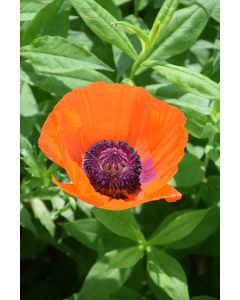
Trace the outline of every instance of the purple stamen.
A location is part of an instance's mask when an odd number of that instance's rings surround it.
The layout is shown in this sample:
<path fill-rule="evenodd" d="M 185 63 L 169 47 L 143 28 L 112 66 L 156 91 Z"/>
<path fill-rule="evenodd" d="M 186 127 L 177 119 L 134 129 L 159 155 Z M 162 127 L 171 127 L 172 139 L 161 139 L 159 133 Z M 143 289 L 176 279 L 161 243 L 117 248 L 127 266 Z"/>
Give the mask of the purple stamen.
<path fill-rule="evenodd" d="M 84 158 L 83 169 L 85 173 L 88 177 L 92 185 L 96 191 L 111 198 L 127 200 L 129 195 L 136 194 L 140 191 L 141 187 L 140 176 L 142 169 L 140 157 L 135 150 L 124 141 L 114 142 L 116 141 L 101 141 L 92 146 L 86 153 Z"/>

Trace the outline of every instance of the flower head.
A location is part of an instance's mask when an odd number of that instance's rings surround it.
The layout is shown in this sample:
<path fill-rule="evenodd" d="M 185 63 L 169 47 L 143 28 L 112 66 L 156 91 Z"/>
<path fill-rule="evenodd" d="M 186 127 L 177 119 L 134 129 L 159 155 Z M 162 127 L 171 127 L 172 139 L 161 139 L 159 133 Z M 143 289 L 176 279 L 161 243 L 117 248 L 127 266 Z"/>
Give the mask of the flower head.
<path fill-rule="evenodd" d="M 112 210 L 123 210 L 151 201 L 163 198 L 170 202 L 181 199 L 181 194 L 168 184 L 177 171 L 177 167 L 184 154 L 184 149 L 188 136 L 184 126 L 186 119 L 183 113 L 178 109 L 162 101 L 156 99 L 147 92 L 144 88 L 131 86 L 124 84 L 109 84 L 101 82 L 96 82 L 86 87 L 77 89 L 65 95 L 49 115 L 42 129 L 38 144 L 47 157 L 66 170 L 72 184 L 58 182 L 53 176 L 53 182 L 69 194 L 88 203 L 100 208 Z"/>

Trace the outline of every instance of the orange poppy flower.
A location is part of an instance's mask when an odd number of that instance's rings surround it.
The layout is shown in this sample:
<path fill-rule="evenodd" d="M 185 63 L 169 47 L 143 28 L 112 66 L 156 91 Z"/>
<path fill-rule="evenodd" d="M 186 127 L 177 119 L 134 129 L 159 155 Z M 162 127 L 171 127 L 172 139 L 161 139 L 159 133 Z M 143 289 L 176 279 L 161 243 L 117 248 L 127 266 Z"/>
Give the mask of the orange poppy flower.
<path fill-rule="evenodd" d="M 48 158 L 66 170 L 71 183 L 62 183 L 53 178 L 53 182 L 67 193 L 90 204 L 103 209 L 114 210 L 124 210 L 147 202 L 164 198 L 170 203 L 180 199 L 182 195 L 168 183 L 177 171 L 177 167 L 184 154 L 184 149 L 188 136 L 184 126 L 186 119 L 183 113 L 178 109 L 162 101 L 156 99 L 147 92 L 144 88 L 132 86 L 125 84 L 109 84 L 101 82 L 97 82 L 85 87 L 74 90 L 65 95 L 49 115 L 42 129 L 38 144 Z"/>

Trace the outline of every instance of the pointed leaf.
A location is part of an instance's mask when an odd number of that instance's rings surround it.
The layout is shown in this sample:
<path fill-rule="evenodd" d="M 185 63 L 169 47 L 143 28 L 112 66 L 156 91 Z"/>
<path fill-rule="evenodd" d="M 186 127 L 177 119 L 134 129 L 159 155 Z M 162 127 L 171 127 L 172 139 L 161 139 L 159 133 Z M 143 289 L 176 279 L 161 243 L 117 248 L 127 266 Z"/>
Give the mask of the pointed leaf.
<path fill-rule="evenodd" d="M 209 209 L 207 209 L 207 212 L 202 220 L 195 228 L 190 234 L 175 242 L 166 245 L 167 248 L 176 249 L 186 249 L 201 243 L 214 233 L 219 228 L 220 224 L 220 214 L 219 207 L 213 207 Z M 182 214 L 183 212 L 179 211 L 170 215 L 165 219 L 164 218 L 164 223 L 166 224 L 170 222 Z M 162 222 L 161 226 L 165 226 Z"/>
<path fill-rule="evenodd" d="M 147 263 L 147 267 L 149 275 L 155 284 L 159 287 L 164 290 L 167 295 L 173 300 L 179 299 L 184 300 L 189 300 L 189 296 L 187 282 L 186 277 L 184 271 L 182 267 L 177 260 L 166 253 L 153 247 L 147 255 L 148 260 Z"/>
<path fill-rule="evenodd" d="M 38 112 L 38 108 L 35 97 L 34 96 L 30 86 L 29 85 L 26 81 L 21 80 L 20 85 L 20 114 L 25 117 L 28 117 L 36 115 Z"/>
<path fill-rule="evenodd" d="M 54 0 L 47 5 L 42 8 L 36 15 L 31 22 L 28 23 L 26 28 L 23 32 L 21 36 L 22 45 L 28 44 L 34 39 L 41 36 L 48 35 L 52 35 L 67 36 L 68 26 L 69 28 L 68 19 L 70 11 L 70 6 L 68 1 L 64 0 Z"/>
<path fill-rule="evenodd" d="M 31 200 L 31 205 L 35 216 L 47 230 L 50 234 L 52 236 L 54 236 L 55 230 L 55 225 L 51 218 L 50 212 L 48 210 L 45 204 L 38 198 L 35 198 Z"/>
<path fill-rule="evenodd" d="M 61 97 L 68 92 L 74 89 L 88 85 L 93 82 L 100 81 L 112 83 L 112 81 L 106 76 L 99 72 L 95 70 L 87 69 L 72 71 L 61 74 L 53 74 L 38 72 L 38 73 L 34 70 L 30 64 L 25 64 L 24 68 L 33 83 L 41 89 L 57 97 Z"/>
<path fill-rule="evenodd" d="M 154 43 L 165 29 L 172 17 L 178 6 L 179 1 L 177 0 L 165 0 L 162 6 L 155 19 L 151 30 L 149 34 L 150 41 L 153 43 Z"/>
<path fill-rule="evenodd" d="M 182 212 L 184 213 L 178 215 L 172 220 L 163 226 L 160 225 L 158 229 L 153 233 L 152 237 L 150 237 L 149 241 L 149 245 L 164 245 L 172 243 L 185 237 L 189 235 L 200 223 L 204 218 L 208 212 L 208 209 L 199 209 L 199 210 L 187 212 Z"/>
<path fill-rule="evenodd" d="M 189 93 L 187 93 L 180 97 L 178 100 L 170 99 L 171 103 L 180 107 L 192 109 L 205 115 L 211 115 L 212 110 L 212 106 L 211 102 L 212 100 L 199 96 Z M 219 101 L 215 101 L 214 103 L 219 103 Z"/>
<path fill-rule="evenodd" d="M 69 236 L 71 236 L 83 244 L 87 247 L 95 251 L 115 249 L 118 246 L 131 246 L 128 244 L 128 240 L 119 237 L 115 235 L 95 219 L 90 218 L 88 219 L 83 219 L 71 222 L 61 223 L 59 224 Z"/>
<path fill-rule="evenodd" d="M 189 7 L 177 10 L 173 15 L 166 29 L 160 37 L 156 44 L 152 53 L 149 59 L 159 59 L 164 60 L 183 52 L 191 47 L 200 35 L 207 23 L 213 10 L 214 6 L 214 2 L 207 0 L 201 0 L 197 1 L 194 1 L 193 5 L 189 6 Z"/>
<path fill-rule="evenodd" d="M 70 0 L 71 3 L 76 10 L 84 21 L 95 34 L 99 36 L 102 40 L 106 41 L 118 47 L 127 54 L 135 61 L 137 54 L 133 46 L 125 33 L 121 30 L 117 28 L 112 26 L 111 24 L 117 21 L 111 14 L 93 0 L 84 0 L 86 1 L 78 0 Z"/>
<path fill-rule="evenodd" d="M 202 162 L 195 156 L 190 154 L 186 154 L 183 158 L 178 167 L 178 172 L 175 176 L 173 180 L 174 184 L 174 186 L 181 187 L 188 187 L 193 186 L 198 184 L 203 180 L 204 176 L 204 171 Z"/>
<path fill-rule="evenodd" d="M 21 226 L 22 226 L 26 229 L 27 229 L 36 235 L 37 235 L 37 230 L 32 220 L 32 216 L 28 210 L 22 205 L 24 204 L 20 204 L 20 222 Z"/>
<path fill-rule="evenodd" d="M 139 39 L 141 43 L 143 51 L 147 47 L 145 46 L 149 43 L 149 39 L 148 36 L 142 29 L 138 27 L 133 24 L 123 21 L 117 21 L 113 23 L 112 22 L 112 26 L 118 26 L 122 27 L 127 30 L 131 33 L 135 34 Z"/>
<path fill-rule="evenodd" d="M 154 69 L 167 79 L 178 87 L 187 92 L 204 97 L 211 99 L 219 100 L 220 95 L 219 88 L 218 84 L 207 77 L 197 72 L 191 70 L 187 68 L 170 64 L 167 64 L 163 66 L 155 66 Z"/>
<path fill-rule="evenodd" d="M 23 158 L 24 161 L 28 167 L 27 169 L 30 174 L 34 177 L 38 178 L 42 178 L 42 170 L 46 168 L 45 167 L 43 163 L 43 161 L 39 161 L 38 158 L 36 151 L 32 146 L 28 139 L 22 136 L 20 138 L 20 144 L 21 154 Z"/>
<path fill-rule="evenodd" d="M 45 6 L 51 2 L 51 0 L 41 1 L 43 0 L 21 0 L 20 3 L 20 21 L 31 21 L 40 10 Z"/>
<path fill-rule="evenodd" d="M 113 255 L 112 260 L 111 258 L 110 266 L 114 268 L 129 268 L 133 266 L 143 257 L 144 253 L 144 252 L 142 248 L 138 246 L 133 246 L 135 247 L 130 247 L 122 249 L 117 249 L 112 251 Z"/>
<path fill-rule="evenodd" d="M 217 204 L 220 200 L 220 176 L 218 175 L 212 175 L 214 176 L 209 176 L 200 186 L 200 196 L 203 200 L 208 206 L 217 205 Z"/>
<path fill-rule="evenodd" d="M 100 209 L 95 209 L 94 214 L 99 221 L 110 230 L 116 234 L 120 236 L 125 237 L 131 240 L 135 241 L 139 241 L 144 240 L 144 238 L 141 232 L 138 224 L 133 214 L 130 210 L 118 211 L 108 211 Z"/>
<path fill-rule="evenodd" d="M 62 37 L 54 36 L 45 36 L 36 39 L 32 41 L 30 45 L 23 46 L 21 49 L 21 56 L 29 60 L 31 64 L 32 64 L 36 71 L 41 72 L 52 74 L 61 74 L 72 71 L 84 69 L 92 69 L 113 70 L 93 54 L 82 47 Z"/>
<path fill-rule="evenodd" d="M 99 299 L 103 299 L 112 293 L 120 288 L 125 282 L 131 273 L 131 269 L 124 269 L 114 268 L 110 267 L 112 258 L 114 254 L 108 251 L 101 259 L 96 262 L 90 270 L 84 282 L 80 293 L 74 295 L 69 299 L 80 300 Z"/>

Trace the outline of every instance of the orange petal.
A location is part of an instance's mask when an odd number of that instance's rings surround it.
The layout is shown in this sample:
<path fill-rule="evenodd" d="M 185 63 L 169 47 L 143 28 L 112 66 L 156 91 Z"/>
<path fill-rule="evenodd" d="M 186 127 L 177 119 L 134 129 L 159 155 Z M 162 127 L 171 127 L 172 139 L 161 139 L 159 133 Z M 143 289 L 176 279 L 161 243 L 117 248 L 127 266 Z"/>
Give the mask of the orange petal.
<path fill-rule="evenodd" d="M 68 152 L 70 158 L 76 162 L 81 165 L 83 153 L 81 146 L 80 139 L 82 128 L 81 120 L 77 112 L 70 106 L 65 104 L 62 99 L 54 108 L 53 114 L 55 114 L 59 130 L 59 134 L 60 146 L 62 151 Z"/>
<path fill-rule="evenodd" d="M 63 166 L 61 155 L 58 127 L 56 117 L 54 113 L 52 113 L 54 112 L 50 113 L 47 119 L 42 128 L 41 134 L 38 143 L 39 148 L 43 151 L 48 158 L 60 166 Z"/>
<path fill-rule="evenodd" d="M 167 184 L 160 188 L 158 187 L 160 186 L 155 185 L 155 189 L 154 189 L 151 187 L 147 186 L 144 190 L 144 198 L 147 199 L 152 199 L 156 200 L 164 197 L 167 202 L 174 202 L 181 199 L 182 198 L 182 194 L 180 193 L 174 188 L 171 185 Z"/>
<path fill-rule="evenodd" d="M 96 192 L 96 197 L 92 196 L 89 195 L 85 193 L 83 194 L 82 195 L 74 184 L 70 184 L 62 183 L 56 180 L 57 179 L 53 176 L 52 175 L 52 179 L 54 183 L 67 193 L 72 196 L 84 201 L 85 202 L 89 204 L 93 205 L 97 207 L 101 207 L 102 206 L 106 203 L 107 199 L 106 199 L 107 197 L 101 195 L 97 193 Z"/>
<path fill-rule="evenodd" d="M 42 140 L 44 140 L 44 145 L 41 149 L 50 159 L 54 159 L 52 152 L 56 153 L 56 145 L 58 149 L 67 148 L 72 160 L 80 163 L 83 155 L 91 146 L 97 142 L 104 140 L 123 140 L 127 142 L 129 135 L 133 136 L 132 142 L 136 141 L 137 133 L 139 130 L 139 119 L 149 103 L 143 99 L 142 95 L 145 91 L 143 88 L 135 87 L 124 84 L 109 84 L 102 82 L 97 82 L 85 87 L 74 90 L 66 94 L 50 114 L 43 127 L 39 143 L 43 145 Z M 58 158 L 54 160 L 59 164 L 61 154 L 58 153 Z"/>
<path fill-rule="evenodd" d="M 182 195 L 170 185 L 166 185 L 160 189 L 156 192 L 148 194 L 142 192 L 138 196 L 134 197 L 129 201 L 110 199 L 107 197 L 96 192 L 88 194 L 89 193 L 79 192 L 78 188 L 73 184 L 59 183 L 53 175 L 52 178 L 53 182 L 57 185 L 63 190 L 70 195 L 89 204 L 93 205 L 96 207 L 108 210 L 123 210 L 131 208 L 151 201 L 155 201 L 160 199 L 165 198 L 166 201 L 170 202 L 174 202 L 181 199 Z"/>
<path fill-rule="evenodd" d="M 142 127 L 139 133 L 138 140 L 135 145 L 135 149 L 143 156 L 142 159 L 147 157 L 152 160 L 154 168 L 157 173 L 156 179 L 160 187 L 164 185 L 172 179 L 177 170 L 177 167 L 184 154 L 184 150 L 188 137 L 187 131 L 184 126 L 186 119 L 183 113 L 178 109 L 170 105 L 163 101 L 156 101 L 150 94 L 146 93 L 146 97 L 152 98 L 152 102 L 151 107 L 145 110 L 143 117 L 144 123 L 143 121 Z"/>
<path fill-rule="evenodd" d="M 136 198 L 131 200 L 132 201 L 116 200 L 111 200 L 107 202 L 102 206 L 100 208 L 108 210 L 123 210 L 131 208 L 151 201 L 155 201 L 160 199 L 165 198 L 166 201 L 170 202 L 174 202 L 180 199 L 181 199 L 182 195 L 170 185 L 166 185 L 160 189 L 156 192 L 150 194 L 146 194 L 145 191 L 136 196 Z"/>
<path fill-rule="evenodd" d="M 142 97 L 141 95 L 145 89 L 121 84 L 109 84 L 101 82 L 96 82 L 86 87 L 72 91 L 72 92 L 65 95 L 61 104 L 61 109 L 67 109 L 74 111 L 79 117 L 78 123 L 81 123 L 81 131 L 78 140 L 80 142 L 83 152 L 87 151 L 94 143 L 104 140 L 121 140 L 128 141 L 129 131 L 135 129 L 139 127 L 139 122 L 135 123 L 134 120 L 139 121 L 138 119 L 144 109 L 146 102 L 142 101 Z M 77 125 L 72 123 L 69 127 L 69 132 Z"/>

